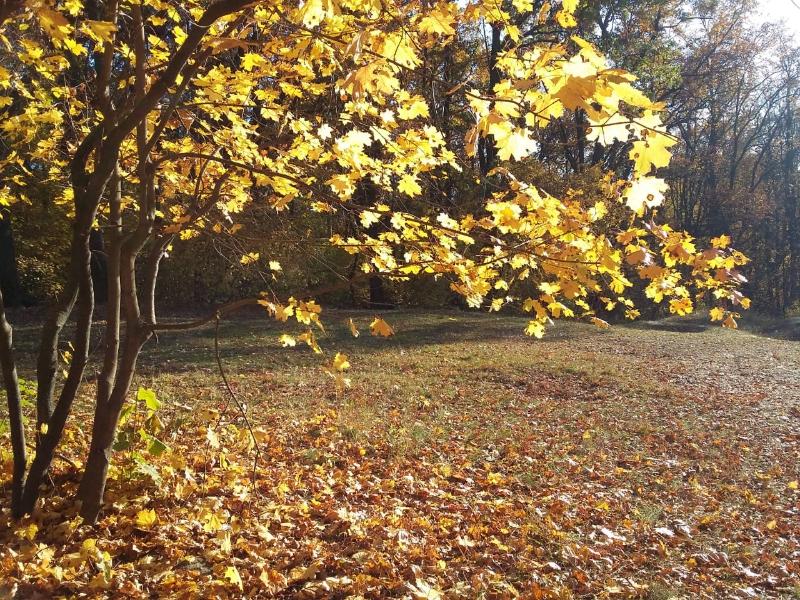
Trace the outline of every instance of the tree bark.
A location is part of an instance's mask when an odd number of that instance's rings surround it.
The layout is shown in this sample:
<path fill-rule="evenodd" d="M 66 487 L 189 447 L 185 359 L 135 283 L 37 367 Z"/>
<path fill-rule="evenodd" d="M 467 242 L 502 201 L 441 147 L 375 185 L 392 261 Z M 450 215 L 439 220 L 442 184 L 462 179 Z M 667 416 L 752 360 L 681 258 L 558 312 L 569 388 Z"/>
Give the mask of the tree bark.
<path fill-rule="evenodd" d="M 2 369 L 4 385 L 7 397 L 7 402 L 13 457 L 12 489 L 11 508 L 13 518 L 19 518 L 22 514 L 22 498 L 27 461 L 24 430 L 22 416 L 22 405 L 15 361 L 13 351 L 13 342 L 12 329 L 6 319 L 2 292 L 0 292 L 0 365 Z"/>
<path fill-rule="evenodd" d="M 107 302 L 109 297 L 108 280 L 108 271 L 109 267 L 106 250 L 106 246 L 102 230 L 93 227 L 90 234 L 91 264 L 91 270 L 95 295 L 95 302 L 99 304 L 103 304 Z"/>
<path fill-rule="evenodd" d="M 5 306 L 17 306 L 21 301 L 20 285 L 18 273 L 14 240 L 12 226 L 12 218 L 10 210 L 3 208 L 0 212 L 0 290 L 4 296 Z"/>
<path fill-rule="evenodd" d="M 71 248 L 71 278 L 77 288 L 78 308 L 72 358 L 65 381 L 56 404 L 47 420 L 38 415 L 37 420 L 47 424 L 47 433 L 42 433 L 39 425 L 37 450 L 26 479 L 21 504 L 23 513 L 31 513 L 38 499 L 40 485 L 52 462 L 56 448 L 61 439 L 70 412 L 82 380 L 88 359 L 94 304 L 91 271 L 91 252 L 89 242 L 90 229 L 95 218 L 100 196 L 96 202 L 87 202 L 76 194 L 76 211 Z M 57 334 L 47 340 L 52 346 L 41 349 L 46 357 L 57 354 Z M 54 320 L 50 322 L 63 325 L 68 313 L 56 311 Z M 47 391 L 52 393 L 55 379 L 54 375 L 44 382 L 49 386 Z M 51 405 L 51 397 L 41 399 L 49 413 Z"/>
<path fill-rule="evenodd" d="M 92 431 L 92 441 L 78 493 L 78 498 L 81 502 L 80 514 L 86 522 L 93 523 L 97 520 L 102 506 L 118 421 L 135 373 L 137 360 L 143 346 L 152 334 L 148 328 L 137 327 L 126 332 L 126 342 L 114 388 L 107 402 L 97 405 Z"/>

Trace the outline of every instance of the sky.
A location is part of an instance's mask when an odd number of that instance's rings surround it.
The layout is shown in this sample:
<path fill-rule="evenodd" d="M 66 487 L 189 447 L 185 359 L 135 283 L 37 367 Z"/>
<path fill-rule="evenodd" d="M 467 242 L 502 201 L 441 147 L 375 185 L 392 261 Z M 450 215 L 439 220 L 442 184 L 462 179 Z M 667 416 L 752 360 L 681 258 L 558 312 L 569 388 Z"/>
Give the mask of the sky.
<path fill-rule="evenodd" d="M 761 0 L 761 4 L 759 20 L 762 22 L 776 22 L 783 23 L 789 30 L 794 32 L 796 38 L 800 40 L 800 0 Z"/>

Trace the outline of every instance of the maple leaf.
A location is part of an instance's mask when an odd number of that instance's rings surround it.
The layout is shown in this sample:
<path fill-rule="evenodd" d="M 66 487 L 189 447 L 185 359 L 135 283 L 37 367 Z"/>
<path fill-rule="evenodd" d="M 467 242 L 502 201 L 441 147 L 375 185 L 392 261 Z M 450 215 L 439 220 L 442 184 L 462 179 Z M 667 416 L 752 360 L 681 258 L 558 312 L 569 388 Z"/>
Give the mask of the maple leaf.
<path fill-rule="evenodd" d="M 631 136 L 630 124 L 624 120 L 621 116 L 615 114 L 609 117 L 596 121 L 589 117 L 590 128 L 586 138 L 590 141 L 597 141 L 603 145 L 608 146 L 618 141 L 624 142 L 628 141 Z"/>
<path fill-rule="evenodd" d="M 440 600 L 443 598 L 442 593 L 427 582 L 418 578 L 414 585 L 408 584 L 409 589 L 412 593 L 413 597 L 419 600 Z"/>
<path fill-rule="evenodd" d="M 538 339 L 543 338 L 545 331 L 544 324 L 537 320 L 530 320 L 525 330 L 526 335 L 532 336 Z"/>
<path fill-rule="evenodd" d="M 240 258 L 240 263 L 243 265 L 247 265 L 252 264 L 258 261 L 260 257 L 259 253 L 255 252 L 251 252 L 244 255 Z"/>
<path fill-rule="evenodd" d="M 225 568 L 224 576 L 231 584 L 237 586 L 241 590 L 243 590 L 243 582 L 241 578 L 240 574 L 235 565 L 230 565 Z"/>
<path fill-rule="evenodd" d="M 81 29 L 89 35 L 93 39 L 98 42 L 111 43 L 113 42 L 113 36 L 117 29 L 116 25 L 113 23 L 105 21 L 84 20 L 81 25 Z"/>
<path fill-rule="evenodd" d="M 630 156 L 634 163 L 635 172 L 640 175 L 647 175 L 654 169 L 668 166 L 670 162 L 671 156 L 669 149 L 677 143 L 678 140 L 661 132 L 650 132 L 645 140 L 639 140 L 633 143 L 632 149 L 630 151 Z"/>
<path fill-rule="evenodd" d="M 307 27 L 314 27 L 320 24 L 323 20 L 336 11 L 336 5 L 330 0 L 305 0 L 300 10 L 300 14 L 302 19 L 303 24 Z"/>
<path fill-rule="evenodd" d="M 157 521 L 157 516 L 153 508 L 148 510 L 140 510 L 136 515 L 135 522 L 137 526 L 143 529 L 148 529 L 152 527 Z"/>
<path fill-rule="evenodd" d="M 502 160 L 508 160 L 512 158 L 517 161 L 521 160 L 526 157 L 537 149 L 537 143 L 531 138 L 526 130 L 521 129 L 517 129 L 506 136 L 496 140 L 496 145 L 498 149 L 498 157 Z"/>
<path fill-rule="evenodd" d="M 671 299 L 669 303 L 670 312 L 683 316 L 689 314 L 693 311 L 693 304 L 691 299 L 687 298 Z"/>
<path fill-rule="evenodd" d="M 719 307 L 715 307 L 710 310 L 709 314 L 712 321 L 722 321 L 725 317 L 725 311 Z"/>
<path fill-rule="evenodd" d="M 668 184 L 663 179 L 647 176 L 636 178 L 624 192 L 626 203 L 629 208 L 640 215 L 644 213 L 645 208 L 651 208 L 661 205 L 664 199 L 664 195 L 669 188 Z"/>
<path fill-rule="evenodd" d="M 729 235 L 723 235 L 722 236 L 716 237 L 711 240 L 711 243 L 714 248 L 720 249 L 724 249 L 729 247 L 732 241 Z"/>
<path fill-rule="evenodd" d="M 388 337 L 394 335 L 394 331 L 392 327 L 386 322 L 383 319 L 376 317 L 370 325 L 370 331 L 373 336 L 377 336 Z"/>
<path fill-rule="evenodd" d="M 243 56 L 241 60 L 242 67 L 245 71 L 250 72 L 255 68 L 262 65 L 266 61 L 260 54 L 254 53 L 248 53 Z"/>
<path fill-rule="evenodd" d="M 36 14 L 42 27 L 55 42 L 63 42 L 72 31 L 72 27 L 67 20 L 61 13 L 46 6 L 39 6 L 36 11 Z"/>
<path fill-rule="evenodd" d="M 405 174 L 401 177 L 397 190 L 412 197 L 420 195 L 422 193 L 422 189 L 417 180 L 416 174 Z"/>
<path fill-rule="evenodd" d="M 418 26 L 419 30 L 423 33 L 431 35 L 436 35 L 451 36 L 455 34 L 455 30 L 453 26 L 454 19 L 453 15 L 442 8 L 438 8 L 429 12 L 419 21 Z"/>
<path fill-rule="evenodd" d="M 220 442 L 218 437 L 215 431 L 214 431 L 210 426 L 206 428 L 206 439 L 212 448 L 217 449 L 220 447 Z"/>
<path fill-rule="evenodd" d="M 420 117 L 428 117 L 430 113 L 428 105 L 424 98 L 420 96 L 413 96 L 409 101 L 402 104 L 399 109 L 397 115 L 402 120 L 409 120 Z"/>
<path fill-rule="evenodd" d="M 339 371 L 344 371 L 350 368 L 350 364 L 346 355 L 341 353 L 337 353 L 334 358 L 333 363 L 333 368 Z"/>

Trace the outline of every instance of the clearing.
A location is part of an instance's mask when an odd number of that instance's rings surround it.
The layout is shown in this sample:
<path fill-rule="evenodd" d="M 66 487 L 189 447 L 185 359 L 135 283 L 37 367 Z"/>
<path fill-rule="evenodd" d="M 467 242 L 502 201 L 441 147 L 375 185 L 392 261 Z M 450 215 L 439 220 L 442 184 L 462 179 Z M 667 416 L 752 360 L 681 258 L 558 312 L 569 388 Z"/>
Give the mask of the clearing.
<path fill-rule="evenodd" d="M 287 330 L 263 318 L 248 317 L 220 324 L 221 357 L 237 399 L 245 405 L 261 451 L 254 488 L 250 482 L 254 449 L 216 369 L 213 329 L 161 337 L 147 346 L 138 385 L 154 390 L 162 403 L 156 424 L 141 401 L 126 423 L 131 448 L 117 453 L 105 516 L 95 528 L 51 525 L 75 508 L 45 494 L 44 509 L 20 524 L 9 523 L 7 509 L 0 516 L 0 593 L 16 590 L 24 598 L 85 591 L 87 580 L 98 593 L 119 596 L 289 597 L 542 598 L 596 597 L 689 598 L 800 598 L 800 342 L 751 331 L 736 332 L 671 321 L 601 330 L 582 324 L 557 324 L 541 342 L 523 336 L 525 319 L 456 312 L 386 312 L 397 335 L 383 340 L 368 335 L 372 313 L 332 311 L 324 313 L 323 360 L 304 347 L 281 349 L 277 334 Z M 352 387 L 340 395 L 320 367 L 338 350 L 350 356 Z M 75 481 L 79 450 L 60 459 L 53 476 Z M 88 421 L 90 401 L 72 419 L 71 440 L 81 449 L 87 438 L 75 424 Z M 140 427 L 152 432 L 171 449 L 148 455 L 152 440 L 134 434 Z M 362 336 L 352 339 L 346 322 L 352 316 Z M 34 334 L 23 326 L 17 340 Z"/>

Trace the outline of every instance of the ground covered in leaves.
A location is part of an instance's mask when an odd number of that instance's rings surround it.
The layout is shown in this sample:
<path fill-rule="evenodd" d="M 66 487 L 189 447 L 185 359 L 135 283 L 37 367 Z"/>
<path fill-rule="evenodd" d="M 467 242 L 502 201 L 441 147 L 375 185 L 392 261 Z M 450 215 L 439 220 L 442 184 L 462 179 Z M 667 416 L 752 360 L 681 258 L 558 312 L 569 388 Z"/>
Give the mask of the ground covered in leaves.
<path fill-rule="evenodd" d="M 800 342 L 751 333 L 665 323 L 599 330 L 584 325 L 558 325 L 540 342 L 522 336 L 523 320 L 457 313 L 387 314 L 397 333 L 390 339 L 373 339 L 366 330 L 372 315 L 336 312 L 328 317 L 324 360 L 301 348 L 281 349 L 276 326 L 258 317 L 221 325 L 221 356 L 238 400 L 245 405 L 257 446 L 216 372 L 212 330 L 162 338 L 148 347 L 139 383 L 143 389 L 124 423 L 102 520 L 95 526 L 81 525 L 64 490 L 74 491 L 85 446 L 89 401 L 79 409 L 51 478 L 61 492 L 46 491 L 41 511 L 17 524 L 8 519 L 9 444 L 3 441 L 3 511 L 0 515 L 0 595 L 36 596 L 364 598 L 799 598 L 800 590 Z M 352 388 L 340 395 L 319 367 L 338 350 L 350 356 Z M 363 329 L 358 340 L 349 336 L 348 317 Z M 23 327 L 16 339 L 33 335 Z"/>

